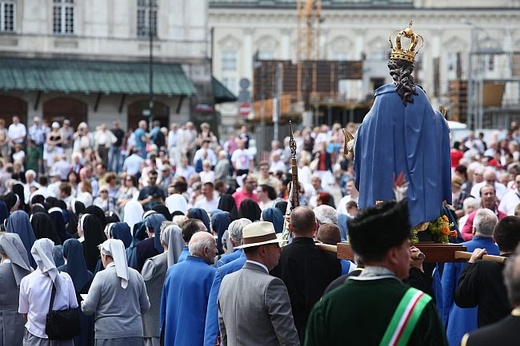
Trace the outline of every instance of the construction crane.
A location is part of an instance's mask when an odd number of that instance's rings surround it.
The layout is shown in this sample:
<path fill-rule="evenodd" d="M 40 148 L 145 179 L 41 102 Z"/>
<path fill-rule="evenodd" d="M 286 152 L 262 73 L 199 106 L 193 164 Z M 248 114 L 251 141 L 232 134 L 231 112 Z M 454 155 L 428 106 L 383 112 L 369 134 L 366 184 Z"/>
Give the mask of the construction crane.
<path fill-rule="evenodd" d="M 320 26 L 323 21 L 321 14 L 321 0 L 296 0 L 297 6 L 297 40 L 298 44 L 297 51 L 297 101 L 303 101 L 302 94 L 302 73 L 303 69 L 302 64 L 303 61 L 315 61 L 320 59 Z"/>

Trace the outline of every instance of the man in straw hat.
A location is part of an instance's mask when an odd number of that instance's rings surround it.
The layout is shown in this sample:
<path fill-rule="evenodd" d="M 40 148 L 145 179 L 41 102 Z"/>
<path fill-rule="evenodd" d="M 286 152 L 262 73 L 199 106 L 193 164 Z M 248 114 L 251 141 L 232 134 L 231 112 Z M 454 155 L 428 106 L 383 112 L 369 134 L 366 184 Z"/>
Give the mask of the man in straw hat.
<path fill-rule="evenodd" d="M 269 222 L 261 221 L 249 225 L 243 228 L 242 248 L 247 256 L 246 262 L 241 270 L 227 275 L 223 278 L 218 297 L 219 323 L 223 345 L 272 345 L 276 344 L 287 345 L 300 345 L 298 335 L 294 323 L 289 296 L 286 287 L 282 280 L 269 275 L 269 271 L 277 265 L 280 257 L 280 248 L 273 224 Z"/>
<path fill-rule="evenodd" d="M 349 220 L 349 240 L 353 250 L 364 260 L 365 268 L 360 275 L 349 277 L 343 285 L 327 294 L 313 308 L 308 320 L 304 345 L 447 345 L 444 329 L 438 315 L 432 298 L 423 292 L 408 286 L 400 280 L 408 278 L 410 265 L 410 242 L 411 230 L 406 199 L 400 202 L 390 201 L 378 204 L 374 207 L 363 210 L 356 218 Z"/>

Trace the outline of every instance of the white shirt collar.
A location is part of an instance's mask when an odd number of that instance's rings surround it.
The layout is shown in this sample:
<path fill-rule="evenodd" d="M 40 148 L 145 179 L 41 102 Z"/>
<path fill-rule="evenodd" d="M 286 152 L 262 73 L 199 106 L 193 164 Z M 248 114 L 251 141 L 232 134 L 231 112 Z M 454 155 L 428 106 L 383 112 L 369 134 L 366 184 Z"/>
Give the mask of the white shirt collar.
<path fill-rule="evenodd" d="M 259 262 L 251 260 L 246 260 L 246 262 L 249 262 L 257 265 L 261 267 L 268 273 L 269 273 L 269 271 L 267 267 L 263 264 Z"/>

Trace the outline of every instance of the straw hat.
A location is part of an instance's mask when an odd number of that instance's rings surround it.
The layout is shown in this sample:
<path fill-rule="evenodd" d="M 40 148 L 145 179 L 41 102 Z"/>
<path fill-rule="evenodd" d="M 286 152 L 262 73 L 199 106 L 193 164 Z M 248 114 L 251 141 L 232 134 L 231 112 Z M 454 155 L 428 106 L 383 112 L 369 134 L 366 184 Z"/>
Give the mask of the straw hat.
<path fill-rule="evenodd" d="M 235 248 L 246 248 L 264 245 L 271 244 L 279 243 L 274 227 L 274 225 L 270 222 L 264 221 L 260 221 L 251 224 L 244 227 L 242 231 L 243 235 L 242 245 Z"/>

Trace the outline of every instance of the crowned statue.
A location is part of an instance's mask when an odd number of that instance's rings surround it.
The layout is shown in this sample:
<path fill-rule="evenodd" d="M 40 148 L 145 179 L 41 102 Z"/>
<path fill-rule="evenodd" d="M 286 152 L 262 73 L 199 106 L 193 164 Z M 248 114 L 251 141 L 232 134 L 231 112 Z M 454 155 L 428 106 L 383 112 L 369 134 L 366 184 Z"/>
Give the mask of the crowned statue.
<path fill-rule="evenodd" d="M 407 186 L 406 196 L 408 203 L 412 227 L 437 219 L 441 214 L 443 202 L 451 203 L 451 179 L 449 129 L 446 121 L 441 113 L 433 109 L 423 89 L 415 83 L 412 73 L 416 56 L 423 43 L 423 39 L 413 31 L 411 22 L 409 27 L 397 33 L 394 44 L 391 34 L 390 39 L 391 54 L 388 64 L 393 83 L 382 86 L 375 91 L 375 99 L 372 107 L 359 127 L 355 140 L 354 149 L 355 155 L 354 164 L 356 183 L 359 193 L 359 208 L 370 207 L 381 201 L 395 199 L 394 183 L 398 177 L 403 177 Z M 402 40 L 411 41 L 408 49 L 403 49 Z"/>

